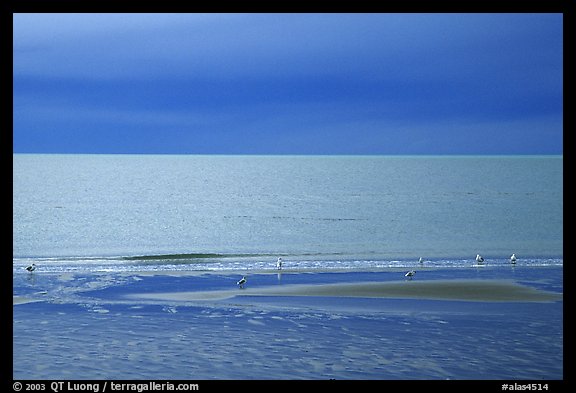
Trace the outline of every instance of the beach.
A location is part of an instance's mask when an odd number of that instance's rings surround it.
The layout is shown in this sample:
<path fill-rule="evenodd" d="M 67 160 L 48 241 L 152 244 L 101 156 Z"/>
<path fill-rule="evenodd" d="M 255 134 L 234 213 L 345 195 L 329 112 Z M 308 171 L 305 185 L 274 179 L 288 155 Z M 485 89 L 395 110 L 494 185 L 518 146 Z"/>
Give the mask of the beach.
<path fill-rule="evenodd" d="M 320 272 L 262 271 L 248 275 L 245 289 L 237 288 L 238 272 L 153 274 L 149 273 L 36 274 L 33 284 L 28 274 L 15 278 L 20 294 L 14 297 L 14 379 L 173 379 L 196 380 L 329 380 L 376 380 L 523 379 L 554 380 L 563 379 L 562 268 L 515 268 L 508 266 L 482 268 L 443 269 L 423 268 L 409 281 L 399 269 L 356 272 Z"/>

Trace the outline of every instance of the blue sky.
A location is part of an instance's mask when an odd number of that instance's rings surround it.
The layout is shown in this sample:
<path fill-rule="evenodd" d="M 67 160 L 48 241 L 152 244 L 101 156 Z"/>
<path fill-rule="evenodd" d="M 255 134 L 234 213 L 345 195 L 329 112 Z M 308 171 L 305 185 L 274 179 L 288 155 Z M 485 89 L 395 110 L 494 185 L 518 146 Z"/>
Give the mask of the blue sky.
<path fill-rule="evenodd" d="M 563 14 L 311 14 L 43 14 L 13 14 L 14 152 L 71 153 L 250 154 L 563 154 Z"/>

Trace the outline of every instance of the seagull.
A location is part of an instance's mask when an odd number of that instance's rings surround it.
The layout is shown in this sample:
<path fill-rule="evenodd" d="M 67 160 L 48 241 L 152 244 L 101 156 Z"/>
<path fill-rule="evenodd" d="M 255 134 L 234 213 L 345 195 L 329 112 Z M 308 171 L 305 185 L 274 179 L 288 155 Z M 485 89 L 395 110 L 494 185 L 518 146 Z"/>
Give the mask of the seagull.
<path fill-rule="evenodd" d="M 413 279 L 411 278 L 415 275 L 416 271 L 412 270 L 408 272 L 405 275 L 405 277 L 408 277 L 409 279 Z"/>
<path fill-rule="evenodd" d="M 29 272 L 33 272 L 36 268 L 36 266 L 33 262 L 30 266 L 26 267 L 26 270 Z"/>
<path fill-rule="evenodd" d="M 479 264 L 484 262 L 484 258 L 478 254 L 477 254 L 476 258 L 476 262 L 479 263 Z"/>
<path fill-rule="evenodd" d="M 242 290 L 244 287 L 244 285 L 246 282 L 247 281 L 245 276 L 243 276 L 242 279 L 240 279 L 237 283 L 237 284 Z"/>
<path fill-rule="evenodd" d="M 282 259 L 280 256 L 277 261 L 277 269 L 280 270 L 282 269 Z"/>
<path fill-rule="evenodd" d="M 512 256 L 510 258 L 510 262 L 513 264 L 515 264 L 517 260 L 516 256 L 514 255 L 516 254 L 512 254 Z"/>

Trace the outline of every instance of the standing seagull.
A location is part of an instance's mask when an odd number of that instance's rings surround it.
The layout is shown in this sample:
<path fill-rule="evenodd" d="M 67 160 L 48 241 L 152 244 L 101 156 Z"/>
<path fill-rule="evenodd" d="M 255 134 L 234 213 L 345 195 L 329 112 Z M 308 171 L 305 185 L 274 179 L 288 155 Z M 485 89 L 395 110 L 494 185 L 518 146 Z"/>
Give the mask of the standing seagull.
<path fill-rule="evenodd" d="M 413 279 L 411 278 L 415 275 L 416 271 L 412 270 L 408 272 L 405 274 L 405 278 L 406 277 L 410 279 Z"/>
<path fill-rule="evenodd" d="M 517 260 L 516 256 L 514 255 L 516 254 L 512 254 L 512 256 L 510 258 L 510 262 L 513 264 L 515 264 Z"/>
<path fill-rule="evenodd" d="M 240 279 L 237 283 L 237 284 L 239 287 L 239 288 L 243 289 L 245 284 L 247 281 L 245 276 L 243 276 L 242 279 Z"/>
<path fill-rule="evenodd" d="M 476 258 L 476 262 L 479 264 L 483 263 L 484 262 L 484 258 L 478 254 L 477 254 Z"/>
<path fill-rule="evenodd" d="M 26 267 L 26 270 L 29 272 L 33 272 L 36 268 L 36 266 L 33 262 L 30 266 Z"/>
<path fill-rule="evenodd" d="M 279 257 L 277 261 L 277 269 L 280 270 L 282 269 L 282 262 L 283 262 L 281 257 Z"/>

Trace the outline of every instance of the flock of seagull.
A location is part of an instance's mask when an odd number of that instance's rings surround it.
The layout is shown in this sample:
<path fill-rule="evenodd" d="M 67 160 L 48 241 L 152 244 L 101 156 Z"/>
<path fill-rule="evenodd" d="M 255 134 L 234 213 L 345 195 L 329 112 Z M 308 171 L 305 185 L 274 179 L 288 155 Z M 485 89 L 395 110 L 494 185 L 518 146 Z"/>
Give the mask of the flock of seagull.
<path fill-rule="evenodd" d="M 246 284 L 247 280 L 246 276 L 243 276 L 237 283 L 238 287 L 241 289 L 243 289 L 245 284 Z M 281 257 L 279 257 L 276 264 L 277 270 L 281 270 L 282 268 L 283 261 Z"/>
<path fill-rule="evenodd" d="M 481 264 L 484 262 L 484 258 L 481 255 L 477 254 L 476 258 L 476 262 L 479 264 Z M 515 264 L 517 260 L 517 258 L 514 253 L 513 253 L 510 258 L 510 263 Z"/>
<path fill-rule="evenodd" d="M 247 279 L 244 275 L 237 283 L 237 284 L 240 289 L 243 289 L 245 284 L 247 283 Z M 417 272 L 414 270 L 409 270 L 405 275 L 408 279 L 412 279 Z M 484 259 L 481 255 L 477 254 L 475 260 L 479 265 L 484 263 Z M 277 270 L 281 270 L 282 268 L 283 261 L 281 257 L 279 257 L 276 264 Z M 32 264 L 26 267 L 26 270 L 31 273 L 36 270 L 36 266 L 33 262 Z M 515 264 L 517 260 L 516 254 L 512 254 L 510 258 L 510 263 Z M 423 265 L 424 259 L 420 257 L 418 262 Z"/>
<path fill-rule="evenodd" d="M 239 288 L 244 289 L 244 285 L 246 284 L 247 280 L 246 276 L 243 276 L 237 283 Z M 411 280 L 415 276 L 416 272 L 415 270 L 409 270 L 404 276 Z M 477 264 L 481 266 L 484 262 L 484 258 L 479 254 L 477 254 L 475 259 Z M 513 252 L 510 258 L 510 264 L 516 264 L 517 258 Z M 280 270 L 282 269 L 282 258 L 278 258 L 277 263 L 277 269 Z M 424 259 L 420 257 L 418 262 L 423 265 Z"/>
<path fill-rule="evenodd" d="M 478 265 L 482 265 L 484 262 L 484 258 L 479 254 L 477 254 L 475 260 Z M 412 279 L 416 272 L 415 270 L 409 270 L 405 275 L 408 279 Z M 514 253 L 513 253 L 510 258 L 510 263 L 512 264 L 516 264 L 517 258 Z M 421 256 L 419 259 L 419 264 L 423 264 L 424 260 Z"/>

